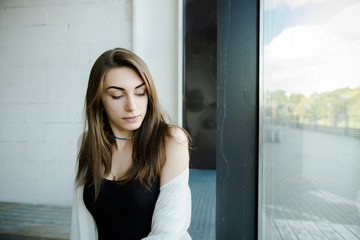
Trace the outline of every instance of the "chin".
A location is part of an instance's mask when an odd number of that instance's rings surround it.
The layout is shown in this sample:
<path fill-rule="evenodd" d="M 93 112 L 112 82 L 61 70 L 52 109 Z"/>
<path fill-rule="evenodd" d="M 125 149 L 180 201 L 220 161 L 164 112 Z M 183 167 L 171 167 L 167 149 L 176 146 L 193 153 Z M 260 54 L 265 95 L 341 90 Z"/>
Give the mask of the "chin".
<path fill-rule="evenodd" d="M 141 124 L 142 123 L 138 124 L 132 124 L 131 126 L 127 126 L 126 129 L 132 131 L 134 131 L 140 128 Z"/>

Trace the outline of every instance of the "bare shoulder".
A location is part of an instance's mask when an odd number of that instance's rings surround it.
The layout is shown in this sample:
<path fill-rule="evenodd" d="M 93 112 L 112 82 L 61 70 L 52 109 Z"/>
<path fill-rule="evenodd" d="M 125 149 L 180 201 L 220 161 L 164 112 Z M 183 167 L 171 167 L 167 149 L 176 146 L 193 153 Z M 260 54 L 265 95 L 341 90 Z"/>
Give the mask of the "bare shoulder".
<path fill-rule="evenodd" d="M 161 177 L 160 185 L 162 186 L 176 177 L 181 173 L 188 167 L 189 163 L 188 137 L 187 135 L 181 128 L 172 126 L 170 130 L 170 136 L 166 140 L 166 161 L 164 166 L 162 170 Z"/>
<path fill-rule="evenodd" d="M 182 128 L 174 126 L 172 126 L 170 127 L 170 131 L 171 137 L 169 138 L 168 136 L 168 141 L 175 141 L 181 144 L 185 144 L 187 148 L 188 146 L 188 137 L 187 135 Z"/>

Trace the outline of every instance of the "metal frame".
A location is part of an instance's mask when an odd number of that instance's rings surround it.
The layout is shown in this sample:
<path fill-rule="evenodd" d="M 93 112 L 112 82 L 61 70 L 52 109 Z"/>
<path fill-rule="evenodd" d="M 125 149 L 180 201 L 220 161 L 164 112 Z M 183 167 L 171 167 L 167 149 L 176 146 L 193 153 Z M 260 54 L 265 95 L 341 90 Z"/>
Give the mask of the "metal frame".
<path fill-rule="evenodd" d="M 216 218 L 216 239 L 242 239 L 257 239 L 258 209 L 258 136 L 259 122 L 258 118 L 259 104 L 259 29 L 259 0 L 218 0 L 218 41 L 217 60 L 218 80 L 217 137 L 217 143 Z"/>

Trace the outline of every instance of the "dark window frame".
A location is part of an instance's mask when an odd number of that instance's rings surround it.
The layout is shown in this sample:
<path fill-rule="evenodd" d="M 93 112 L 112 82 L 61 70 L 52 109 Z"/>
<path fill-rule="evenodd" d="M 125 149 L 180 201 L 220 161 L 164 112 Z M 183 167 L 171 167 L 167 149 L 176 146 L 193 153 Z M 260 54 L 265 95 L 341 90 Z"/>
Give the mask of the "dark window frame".
<path fill-rule="evenodd" d="M 259 7 L 259 0 L 240 0 L 236 1 L 226 0 L 218 0 L 218 27 L 217 74 L 217 146 L 216 167 L 217 171 L 216 188 L 216 239 L 222 240 L 229 239 L 253 240 L 258 238 L 258 156 L 259 124 Z"/>

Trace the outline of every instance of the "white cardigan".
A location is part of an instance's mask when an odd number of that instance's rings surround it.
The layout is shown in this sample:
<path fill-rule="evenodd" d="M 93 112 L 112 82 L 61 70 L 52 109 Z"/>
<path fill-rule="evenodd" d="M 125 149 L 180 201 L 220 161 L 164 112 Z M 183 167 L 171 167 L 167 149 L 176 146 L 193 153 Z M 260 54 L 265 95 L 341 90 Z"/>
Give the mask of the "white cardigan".
<path fill-rule="evenodd" d="M 147 237 L 142 240 L 191 240 L 191 238 L 187 231 L 190 225 L 191 215 L 191 192 L 188 184 L 189 174 L 189 168 L 186 168 L 181 174 L 169 182 L 163 185 L 160 189 L 160 193 L 157 200 L 152 218 L 151 231 Z M 71 226 L 71 240 L 97 240 L 98 236 L 95 222 L 92 216 L 85 206 L 83 199 L 83 185 L 74 190 Z"/>

